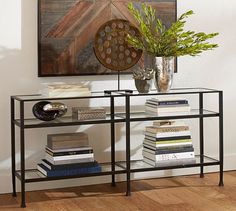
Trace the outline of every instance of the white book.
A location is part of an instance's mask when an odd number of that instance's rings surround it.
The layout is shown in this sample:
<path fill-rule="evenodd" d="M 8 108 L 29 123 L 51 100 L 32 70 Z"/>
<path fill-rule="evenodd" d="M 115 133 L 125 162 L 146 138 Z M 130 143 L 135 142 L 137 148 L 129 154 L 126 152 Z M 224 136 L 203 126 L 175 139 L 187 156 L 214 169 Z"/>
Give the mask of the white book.
<path fill-rule="evenodd" d="M 184 98 L 176 97 L 157 97 L 159 98 L 154 98 L 148 99 L 148 100 L 156 102 L 160 102 L 165 101 L 163 102 L 168 101 L 188 101 Z"/>
<path fill-rule="evenodd" d="M 94 158 L 93 157 L 91 158 L 87 158 L 73 159 L 63 160 L 55 161 L 51 159 L 50 158 L 49 156 L 45 156 L 45 159 L 49 162 L 54 165 L 61 165 L 68 164 L 83 163 L 90 162 L 94 162 Z"/>
<path fill-rule="evenodd" d="M 180 116 L 184 115 L 182 116 L 188 115 L 191 113 L 188 111 L 182 112 L 184 111 L 180 112 L 167 112 L 159 113 L 161 112 L 157 113 L 156 111 L 151 111 L 145 110 L 145 114 L 148 116 L 152 116 L 150 117 L 157 116 L 166 116 L 164 117 L 173 116 L 178 116 L 182 115 Z"/>
<path fill-rule="evenodd" d="M 153 109 L 166 108 L 174 108 L 185 107 L 189 107 L 190 105 L 188 103 L 184 104 L 173 104 L 161 105 L 155 104 L 151 102 L 146 102 L 145 105 L 146 107 L 155 108 Z"/>
<path fill-rule="evenodd" d="M 188 158 L 194 158 L 194 152 L 185 152 L 177 153 L 163 154 L 159 154 L 155 155 L 150 153 L 143 150 L 143 156 L 152 160 L 159 161 L 172 160 Z"/>
<path fill-rule="evenodd" d="M 153 133 L 145 131 L 144 135 L 150 136 L 158 139 L 159 138 L 173 137 L 184 136 L 191 136 L 191 134 L 189 130 L 185 131 L 175 132 L 167 132 L 157 133 Z"/>
<path fill-rule="evenodd" d="M 72 97 L 87 96 L 91 96 L 91 92 L 89 91 L 69 91 L 71 92 L 66 91 L 66 92 L 62 90 L 53 90 L 55 91 L 44 92 L 43 95 L 49 97 Z"/>
<path fill-rule="evenodd" d="M 194 158 L 181 159 L 173 160 L 161 161 L 157 161 L 151 160 L 145 157 L 143 159 L 144 163 L 145 162 L 152 166 L 159 167 L 169 166 L 180 165 L 194 164 L 196 163 L 196 159 Z"/>
<path fill-rule="evenodd" d="M 188 106 L 176 106 L 160 107 L 152 107 L 148 105 L 146 105 L 145 108 L 147 112 L 156 112 L 158 114 L 172 113 L 177 112 L 190 112 L 190 108 L 189 104 Z"/>
<path fill-rule="evenodd" d="M 94 157 L 94 153 L 82 154 L 69 155 L 57 156 L 52 156 L 47 153 L 46 154 L 45 158 L 47 158 L 53 161 L 69 160 L 78 159 L 92 158 Z"/>
<path fill-rule="evenodd" d="M 81 85 L 77 84 L 49 84 L 41 91 L 42 95 L 49 97 L 69 97 L 86 96 L 91 96 L 91 93 L 88 87 L 85 87 Z"/>

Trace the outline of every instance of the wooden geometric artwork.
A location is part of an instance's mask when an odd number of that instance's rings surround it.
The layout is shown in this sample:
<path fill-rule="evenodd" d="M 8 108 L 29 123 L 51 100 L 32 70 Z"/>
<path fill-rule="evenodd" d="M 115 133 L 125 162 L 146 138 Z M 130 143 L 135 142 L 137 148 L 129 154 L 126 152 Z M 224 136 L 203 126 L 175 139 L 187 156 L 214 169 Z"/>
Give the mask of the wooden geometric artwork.
<path fill-rule="evenodd" d="M 106 22 L 113 19 L 124 19 L 130 21 L 132 24 L 137 26 L 137 24 L 127 9 L 127 4 L 132 1 L 136 7 L 139 8 L 141 3 L 139 2 L 145 2 L 153 6 L 158 11 L 158 17 L 162 19 L 163 23 L 168 27 L 176 20 L 176 0 L 135 1 L 125 0 L 38 0 L 38 76 L 61 76 L 84 75 L 118 74 L 103 66 L 95 56 L 93 47 L 95 35 L 100 26 Z M 131 73 L 133 69 L 142 66 L 142 59 L 135 66 L 123 72 L 124 73 Z"/>

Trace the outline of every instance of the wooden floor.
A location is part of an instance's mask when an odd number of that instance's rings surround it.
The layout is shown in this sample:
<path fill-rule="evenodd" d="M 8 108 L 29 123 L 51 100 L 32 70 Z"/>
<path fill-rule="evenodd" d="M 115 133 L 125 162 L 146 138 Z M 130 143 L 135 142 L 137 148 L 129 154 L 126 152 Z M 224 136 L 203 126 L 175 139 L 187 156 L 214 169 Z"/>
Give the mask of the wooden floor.
<path fill-rule="evenodd" d="M 104 211 L 108 210 L 115 211 L 127 211 L 129 210 L 136 211 L 140 210 L 145 211 L 167 211 L 171 210 L 178 211 L 185 211 L 200 210 L 213 211 L 236 210 L 236 171 L 224 173 L 224 177 L 225 187 L 218 187 L 218 174 L 206 174 L 205 178 L 201 178 L 197 175 L 158 179 L 141 180 L 132 182 L 132 194 L 129 198 L 125 196 L 125 183 L 117 183 L 117 187 L 112 187 L 108 184 L 62 189 L 28 192 L 26 196 L 27 202 L 27 208 L 23 209 L 19 208 L 20 196 L 14 198 L 9 194 L 0 195 L 0 210 L 20 210 L 65 211 L 78 211 L 82 210 L 89 211 Z"/>

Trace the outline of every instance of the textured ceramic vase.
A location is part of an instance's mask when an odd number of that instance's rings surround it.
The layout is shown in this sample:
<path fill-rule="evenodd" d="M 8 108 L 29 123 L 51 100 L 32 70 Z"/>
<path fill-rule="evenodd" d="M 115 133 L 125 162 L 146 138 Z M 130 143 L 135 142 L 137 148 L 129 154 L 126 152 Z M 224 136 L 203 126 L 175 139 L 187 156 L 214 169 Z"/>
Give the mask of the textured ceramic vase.
<path fill-rule="evenodd" d="M 173 82 L 174 68 L 174 57 L 154 57 L 154 83 L 156 88 L 158 92 L 168 92 L 171 88 Z"/>
<path fill-rule="evenodd" d="M 148 93 L 151 88 L 152 84 L 152 79 L 147 80 L 149 79 L 144 80 L 136 79 L 135 80 L 135 84 L 136 88 L 139 93 Z"/>
<path fill-rule="evenodd" d="M 144 66 L 141 68 L 136 68 L 133 72 L 133 76 L 135 83 L 136 88 L 139 93 L 148 93 L 151 89 L 153 81 L 152 79 L 153 79 L 154 72 L 153 68 L 147 67 L 146 68 L 145 63 L 144 61 Z"/>

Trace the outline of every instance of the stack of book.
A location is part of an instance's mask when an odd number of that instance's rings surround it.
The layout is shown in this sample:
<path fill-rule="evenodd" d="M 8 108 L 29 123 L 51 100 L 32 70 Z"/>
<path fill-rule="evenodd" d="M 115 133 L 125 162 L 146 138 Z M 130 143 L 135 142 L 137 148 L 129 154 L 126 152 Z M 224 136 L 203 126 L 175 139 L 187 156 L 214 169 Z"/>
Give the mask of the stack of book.
<path fill-rule="evenodd" d="M 91 96 L 91 93 L 88 87 L 85 87 L 81 85 L 77 84 L 49 84 L 51 85 L 47 85 L 42 91 L 42 95 L 49 97 L 69 97 L 86 96 Z"/>
<path fill-rule="evenodd" d="M 181 113 L 185 114 L 190 112 L 190 107 L 188 101 L 188 100 L 181 98 L 162 98 L 164 99 L 158 98 L 160 99 L 154 98 L 150 98 L 152 99 L 147 99 L 145 105 L 145 109 L 146 113 L 150 114 L 161 115 L 167 115 L 172 114 L 175 112 Z"/>
<path fill-rule="evenodd" d="M 94 156 L 93 149 L 89 145 L 88 137 L 86 133 L 79 132 L 79 133 L 52 134 L 48 135 L 47 145 L 45 148 L 46 155 L 44 160 L 43 158 L 41 163 L 37 165 L 37 169 L 43 174 L 48 177 L 61 176 L 69 176 L 83 174 L 93 173 L 101 171 L 101 166 L 94 160 Z"/>
<path fill-rule="evenodd" d="M 192 143 L 191 134 L 188 126 L 184 122 L 180 121 L 175 121 L 170 120 L 166 121 L 155 121 L 152 126 L 147 126 L 145 132 L 145 138 L 143 144 L 143 161 L 153 166 L 158 166 L 162 167 L 165 166 L 182 165 L 191 164 L 196 162 L 194 154 L 194 148 Z"/>

